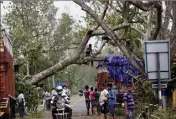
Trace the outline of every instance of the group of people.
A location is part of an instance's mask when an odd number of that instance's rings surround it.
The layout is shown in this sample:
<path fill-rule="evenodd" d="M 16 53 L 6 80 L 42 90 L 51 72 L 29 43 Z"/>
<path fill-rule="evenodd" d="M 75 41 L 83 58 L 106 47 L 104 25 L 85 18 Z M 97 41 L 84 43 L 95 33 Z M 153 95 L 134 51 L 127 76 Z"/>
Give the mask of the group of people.
<path fill-rule="evenodd" d="M 51 106 L 51 102 L 50 104 L 51 100 L 51 98 L 55 95 L 57 94 L 56 89 L 54 88 L 50 91 L 52 92 L 50 92 L 45 89 L 45 91 L 43 93 L 43 109 L 45 109 L 50 110 Z M 63 93 L 68 94 L 66 95 L 70 96 L 70 90 L 66 87 L 68 86 L 64 85 L 62 86 L 63 90 Z"/>
<path fill-rule="evenodd" d="M 92 115 L 95 114 L 95 110 L 96 110 L 98 114 L 103 113 L 104 115 L 104 119 L 108 119 L 107 118 L 109 115 L 109 119 L 114 119 L 115 110 L 117 103 L 117 97 L 118 91 L 114 88 L 112 83 L 108 83 L 107 85 L 103 84 L 102 85 L 102 90 L 100 92 L 96 90 L 98 89 L 96 88 L 90 87 L 90 89 L 88 85 L 85 86 L 85 88 L 84 93 L 86 106 L 87 110 L 87 115 L 89 115 L 90 108 L 92 112 Z M 134 119 L 134 98 L 131 92 L 132 92 L 132 85 L 127 85 L 127 91 L 124 93 L 123 98 L 124 102 L 125 112 L 126 119 Z"/>
<path fill-rule="evenodd" d="M 56 89 L 53 90 L 52 92 L 53 92 L 51 100 L 51 104 L 52 110 L 51 108 L 52 112 L 52 117 L 53 119 L 57 119 L 57 114 L 59 113 L 63 113 L 63 111 L 67 113 L 68 113 L 68 119 L 71 119 L 72 115 L 72 109 L 69 104 L 70 104 L 70 95 L 69 90 L 66 90 L 65 86 L 61 87 L 63 86 L 57 86 Z"/>

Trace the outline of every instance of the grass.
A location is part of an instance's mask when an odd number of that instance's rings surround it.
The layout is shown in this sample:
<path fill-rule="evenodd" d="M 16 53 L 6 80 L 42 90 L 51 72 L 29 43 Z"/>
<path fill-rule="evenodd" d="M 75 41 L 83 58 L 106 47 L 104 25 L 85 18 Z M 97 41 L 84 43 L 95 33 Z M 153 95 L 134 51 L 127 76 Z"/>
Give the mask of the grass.
<path fill-rule="evenodd" d="M 45 115 L 45 111 L 41 111 L 39 112 L 35 113 L 37 112 L 32 112 L 28 114 L 25 115 L 23 119 L 43 119 Z M 18 114 L 17 116 L 18 118 L 16 119 L 19 119 Z"/>

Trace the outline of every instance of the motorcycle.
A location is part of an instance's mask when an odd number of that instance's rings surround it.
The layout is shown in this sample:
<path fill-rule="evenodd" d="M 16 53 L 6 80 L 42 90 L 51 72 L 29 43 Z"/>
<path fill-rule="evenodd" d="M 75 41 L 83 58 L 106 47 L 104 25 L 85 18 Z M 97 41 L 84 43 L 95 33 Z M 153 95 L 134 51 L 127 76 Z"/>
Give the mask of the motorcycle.
<path fill-rule="evenodd" d="M 47 110 L 50 110 L 51 108 L 51 103 L 50 105 L 51 100 L 52 99 L 48 98 L 46 100 L 46 106 Z"/>
<path fill-rule="evenodd" d="M 81 96 L 83 96 L 83 91 L 81 90 L 79 90 L 79 96 L 83 97 Z"/>
<path fill-rule="evenodd" d="M 72 114 L 72 110 L 69 104 L 69 97 L 64 95 L 60 96 L 55 96 L 54 99 L 53 98 L 51 102 L 52 106 L 52 111 L 53 119 L 71 119 Z"/>

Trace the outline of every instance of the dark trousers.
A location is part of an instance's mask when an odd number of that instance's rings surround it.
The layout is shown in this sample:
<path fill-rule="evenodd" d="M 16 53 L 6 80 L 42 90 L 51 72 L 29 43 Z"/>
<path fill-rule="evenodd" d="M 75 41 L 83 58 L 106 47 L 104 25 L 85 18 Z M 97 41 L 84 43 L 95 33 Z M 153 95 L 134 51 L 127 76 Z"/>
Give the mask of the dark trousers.
<path fill-rule="evenodd" d="M 90 100 L 85 100 L 87 112 L 87 114 L 89 114 L 90 106 Z"/>
<path fill-rule="evenodd" d="M 24 117 L 25 113 L 24 108 L 24 103 L 23 102 L 19 102 L 18 106 L 19 108 L 19 112 L 20 118 Z"/>

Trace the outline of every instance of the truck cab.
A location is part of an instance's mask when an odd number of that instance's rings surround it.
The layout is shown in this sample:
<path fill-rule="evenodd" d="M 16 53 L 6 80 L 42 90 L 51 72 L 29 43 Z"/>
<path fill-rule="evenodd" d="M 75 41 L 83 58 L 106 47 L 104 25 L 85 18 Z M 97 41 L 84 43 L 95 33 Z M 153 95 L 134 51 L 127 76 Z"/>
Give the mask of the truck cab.
<path fill-rule="evenodd" d="M 13 58 L 12 47 L 12 43 L 8 33 L 7 33 L 5 29 L 4 28 L 1 32 L 2 38 L 0 40 L 0 119 L 13 119 L 14 115 L 15 107 L 14 108 L 16 99 L 15 94 L 15 88 L 14 71 Z"/>

